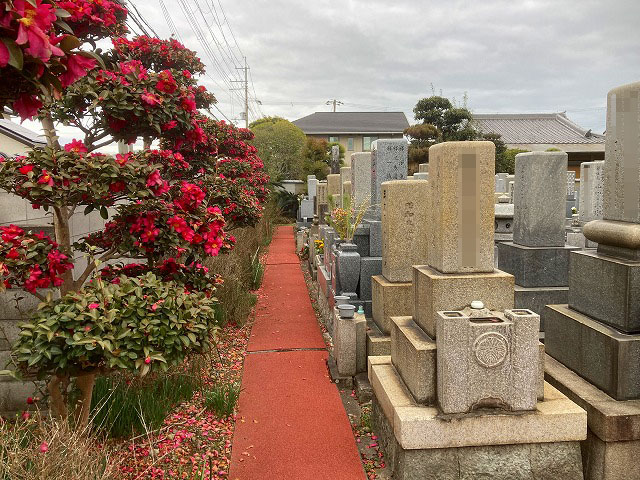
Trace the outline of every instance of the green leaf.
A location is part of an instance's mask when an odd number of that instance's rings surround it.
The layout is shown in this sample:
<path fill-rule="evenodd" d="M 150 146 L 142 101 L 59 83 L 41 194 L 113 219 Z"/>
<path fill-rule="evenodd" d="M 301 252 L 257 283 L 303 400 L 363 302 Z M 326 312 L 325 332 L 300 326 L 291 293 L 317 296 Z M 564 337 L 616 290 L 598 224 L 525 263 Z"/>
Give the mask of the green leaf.
<path fill-rule="evenodd" d="M 14 40 L 7 38 L 0 38 L 0 39 L 8 49 L 10 58 L 8 64 L 21 71 L 23 69 L 24 61 L 22 49 L 16 44 Z"/>
<path fill-rule="evenodd" d="M 57 8 L 56 10 L 56 14 L 58 18 L 66 18 L 71 17 L 71 15 L 68 11 L 61 8 Z"/>
<path fill-rule="evenodd" d="M 108 211 L 106 207 L 105 206 L 101 206 L 100 209 L 100 215 L 104 220 L 108 219 Z"/>
<path fill-rule="evenodd" d="M 90 213 L 94 210 L 94 206 L 92 205 L 88 205 L 84 210 L 84 215 L 88 215 Z"/>
<path fill-rule="evenodd" d="M 60 19 L 54 22 L 55 24 L 67 32 L 72 35 L 74 35 L 74 31 L 71 28 L 67 23 Z"/>
<path fill-rule="evenodd" d="M 59 47 L 64 51 L 68 53 L 74 49 L 80 46 L 81 43 L 78 38 L 72 35 L 68 35 L 63 38 L 59 44 Z"/>

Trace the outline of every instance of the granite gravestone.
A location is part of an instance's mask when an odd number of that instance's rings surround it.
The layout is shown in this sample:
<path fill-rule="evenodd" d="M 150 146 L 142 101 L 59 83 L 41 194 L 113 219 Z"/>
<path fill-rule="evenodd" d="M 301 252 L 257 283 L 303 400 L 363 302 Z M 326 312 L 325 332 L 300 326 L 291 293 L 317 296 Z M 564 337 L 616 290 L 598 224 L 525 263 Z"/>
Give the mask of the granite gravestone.
<path fill-rule="evenodd" d="M 351 155 L 351 184 L 354 206 L 358 207 L 366 203 L 370 203 L 371 191 L 371 152 L 363 152 L 361 153 L 355 153 Z"/>
<path fill-rule="evenodd" d="M 331 157 L 330 170 L 332 174 L 340 174 L 340 151 L 338 145 L 333 145 L 331 148 Z"/>
<path fill-rule="evenodd" d="M 371 156 L 371 170 L 370 174 L 371 188 L 371 204 L 368 210 L 365 219 L 370 220 L 379 221 L 381 218 L 381 183 L 392 180 L 402 180 L 407 178 L 408 162 L 408 142 L 404 139 L 381 139 L 373 142 Z"/>
<path fill-rule="evenodd" d="M 585 223 L 603 218 L 604 180 L 604 161 L 597 161 L 593 162 L 583 162 L 580 167 L 581 171 L 580 194 L 580 202 L 579 219 L 581 223 Z"/>

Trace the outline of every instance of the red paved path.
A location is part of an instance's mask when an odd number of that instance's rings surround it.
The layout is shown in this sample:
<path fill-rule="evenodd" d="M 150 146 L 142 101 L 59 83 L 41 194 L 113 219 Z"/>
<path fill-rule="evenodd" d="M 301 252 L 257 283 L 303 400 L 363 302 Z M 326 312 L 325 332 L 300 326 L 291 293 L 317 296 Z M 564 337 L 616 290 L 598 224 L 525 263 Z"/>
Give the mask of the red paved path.
<path fill-rule="evenodd" d="M 306 479 L 361 480 L 365 477 L 348 418 L 341 402 L 337 388 L 329 379 L 326 364 L 327 354 L 297 258 L 293 258 L 295 247 L 292 227 L 280 227 L 274 236 L 269 252 L 263 285 L 249 344 L 249 353 L 245 360 L 238 420 L 235 428 L 229 480 L 302 480 Z M 298 351 L 277 351 L 288 349 L 307 349 Z"/>

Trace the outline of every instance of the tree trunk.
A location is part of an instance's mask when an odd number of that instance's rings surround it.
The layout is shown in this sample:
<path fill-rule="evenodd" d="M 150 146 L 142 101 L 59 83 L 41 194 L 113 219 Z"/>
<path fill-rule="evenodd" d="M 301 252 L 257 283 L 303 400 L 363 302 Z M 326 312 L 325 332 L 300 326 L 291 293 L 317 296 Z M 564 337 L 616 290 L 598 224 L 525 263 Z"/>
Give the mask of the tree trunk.
<path fill-rule="evenodd" d="M 63 207 L 54 207 L 54 224 L 56 240 L 61 251 L 71 259 L 73 258 L 71 247 L 71 239 L 69 219 L 69 211 L 67 207 L 61 206 Z M 71 270 L 66 270 L 61 276 L 63 283 L 60 287 L 60 294 L 63 296 L 70 291 L 73 291 L 74 284 L 73 279 L 73 275 Z"/>
<path fill-rule="evenodd" d="M 55 149 L 59 150 L 61 147 L 58 138 L 53 120 L 49 112 L 47 111 L 44 116 L 41 122 L 44 130 L 45 135 L 47 139 L 47 143 L 49 147 Z"/>
<path fill-rule="evenodd" d="M 82 432 L 86 429 L 88 425 L 91 403 L 93 389 L 95 384 L 96 373 L 80 376 L 76 378 L 76 385 L 80 390 L 81 396 L 76 405 L 75 414 L 76 430 Z"/>
<path fill-rule="evenodd" d="M 54 416 L 63 419 L 67 417 L 67 411 L 65 402 L 60 388 L 63 378 L 54 374 L 48 384 L 48 388 L 50 395 L 50 409 L 53 415 Z"/>

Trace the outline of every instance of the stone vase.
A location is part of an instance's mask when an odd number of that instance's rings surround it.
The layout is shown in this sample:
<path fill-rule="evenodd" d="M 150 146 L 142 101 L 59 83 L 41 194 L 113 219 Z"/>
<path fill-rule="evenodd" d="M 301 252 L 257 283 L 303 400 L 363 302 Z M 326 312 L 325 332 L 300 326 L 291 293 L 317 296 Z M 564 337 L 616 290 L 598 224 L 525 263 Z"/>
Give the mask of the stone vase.
<path fill-rule="evenodd" d="M 338 276 L 340 283 L 342 292 L 355 293 L 357 288 L 360 276 L 360 269 L 361 259 L 360 255 L 357 251 L 357 245 L 350 243 L 341 243 L 338 249 L 337 262 L 338 262 L 337 269 Z"/>

